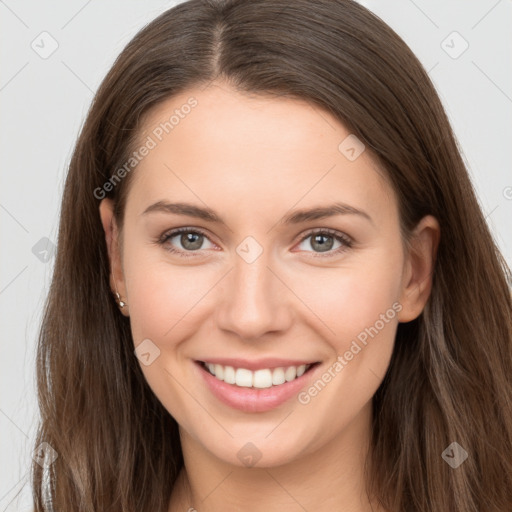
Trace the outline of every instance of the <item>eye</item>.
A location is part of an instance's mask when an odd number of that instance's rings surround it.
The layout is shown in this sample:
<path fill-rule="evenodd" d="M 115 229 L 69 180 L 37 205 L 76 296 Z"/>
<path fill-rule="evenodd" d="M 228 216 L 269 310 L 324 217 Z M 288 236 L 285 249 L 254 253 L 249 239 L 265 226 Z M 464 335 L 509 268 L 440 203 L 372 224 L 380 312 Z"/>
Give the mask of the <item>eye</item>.
<path fill-rule="evenodd" d="M 176 253 L 180 256 L 185 257 L 201 256 L 200 251 L 206 249 L 215 247 L 206 234 L 196 228 L 182 227 L 163 234 L 156 242 L 165 247 L 165 249 L 172 253 Z M 346 234 L 333 230 L 324 228 L 311 231 L 301 239 L 299 249 L 309 252 L 304 246 L 308 245 L 313 249 L 314 257 L 327 257 L 339 254 L 352 246 L 352 241 Z M 205 241 L 211 244 L 210 247 L 203 247 Z M 333 249 L 335 243 L 340 244 Z M 177 243 L 182 247 L 175 247 Z M 175 243 L 172 239 L 176 239 Z"/>
<path fill-rule="evenodd" d="M 332 256 L 340 253 L 346 250 L 352 246 L 352 241 L 346 234 L 330 229 L 318 229 L 310 232 L 302 239 L 300 245 L 313 248 L 316 257 Z M 332 249 L 336 242 L 340 245 L 336 249 Z M 307 251 L 304 247 L 302 249 Z"/>
<path fill-rule="evenodd" d="M 166 233 L 158 240 L 158 244 L 165 245 L 166 250 L 174 253 L 178 253 L 182 256 L 186 257 L 193 256 L 197 256 L 193 253 L 209 247 L 203 247 L 204 242 L 207 241 L 214 246 L 209 240 L 205 233 L 199 230 L 185 227 L 183 228 L 179 228 Z M 177 243 L 182 246 L 177 248 L 173 245 Z M 176 239 L 176 242 L 172 243 L 172 239 Z"/>

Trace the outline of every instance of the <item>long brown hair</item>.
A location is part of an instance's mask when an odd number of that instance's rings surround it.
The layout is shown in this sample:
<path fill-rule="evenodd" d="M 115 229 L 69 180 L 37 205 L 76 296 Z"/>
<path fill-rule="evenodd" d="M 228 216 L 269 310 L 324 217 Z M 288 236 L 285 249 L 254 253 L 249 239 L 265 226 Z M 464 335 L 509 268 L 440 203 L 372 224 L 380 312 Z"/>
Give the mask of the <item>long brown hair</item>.
<path fill-rule="evenodd" d="M 120 314 L 109 287 L 109 260 L 95 192 L 130 158 L 145 114 L 160 102 L 195 85 L 222 78 L 238 90 L 304 99 L 330 112 L 365 143 L 397 192 L 404 239 L 424 215 L 434 214 L 442 229 L 433 276 L 432 293 L 422 314 L 414 321 L 399 325 L 390 367 L 373 400 L 373 431 L 368 463 L 368 491 L 391 511 L 457 512 L 510 511 L 512 507 L 512 354 L 510 272 L 489 232 L 445 112 L 427 73 L 401 38 L 375 15 L 354 1 L 304 0 L 190 0 L 166 11 L 137 34 L 120 55 L 97 92 L 74 150 L 63 194 L 56 260 L 39 339 L 37 373 L 41 421 L 35 447 L 46 441 L 59 456 L 45 470 L 35 462 L 32 469 L 35 510 L 80 511 L 166 512 L 174 483 L 183 464 L 177 424 L 148 387 L 135 355 L 129 320 Z M 116 219 L 120 228 L 132 172 L 105 195 L 114 199 Z M 457 469 L 444 462 L 442 452 L 455 441 L 469 454 Z"/>

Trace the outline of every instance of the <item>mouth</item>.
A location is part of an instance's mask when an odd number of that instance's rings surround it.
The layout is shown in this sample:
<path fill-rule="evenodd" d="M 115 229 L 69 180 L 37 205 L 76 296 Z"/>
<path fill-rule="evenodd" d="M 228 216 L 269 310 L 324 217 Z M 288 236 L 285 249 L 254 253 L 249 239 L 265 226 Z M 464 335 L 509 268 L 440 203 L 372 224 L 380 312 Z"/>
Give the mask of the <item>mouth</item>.
<path fill-rule="evenodd" d="M 219 380 L 238 387 L 262 389 L 283 385 L 284 383 L 293 381 L 299 378 L 306 373 L 315 365 L 320 364 L 318 362 L 296 365 L 280 366 L 272 368 L 261 368 L 253 371 L 247 368 L 202 361 L 198 361 L 203 369 Z"/>
<path fill-rule="evenodd" d="M 245 364 L 245 366 L 258 366 L 252 370 L 242 366 L 223 364 L 219 361 L 204 361 L 196 360 L 194 363 L 211 394 L 224 404 L 232 408 L 251 413 L 268 411 L 282 405 L 298 394 L 313 378 L 321 364 L 320 362 L 300 362 L 300 364 L 286 364 L 279 366 L 275 363 L 268 362 L 264 364 Z"/>

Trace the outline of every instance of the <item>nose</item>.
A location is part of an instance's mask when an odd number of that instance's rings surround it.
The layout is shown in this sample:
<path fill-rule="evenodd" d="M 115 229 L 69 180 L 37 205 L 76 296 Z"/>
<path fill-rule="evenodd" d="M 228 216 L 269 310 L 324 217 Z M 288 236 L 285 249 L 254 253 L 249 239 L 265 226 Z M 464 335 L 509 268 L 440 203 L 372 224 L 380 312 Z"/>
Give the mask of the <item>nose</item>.
<path fill-rule="evenodd" d="M 234 266 L 221 283 L 221 301 L 216 313 L 217 328 L 237 334 L 243 341 L 255 341 L 271 333 L 284 332 L 291 326 L 293 313 L 291 306 L 288 302 L 291 293 L 275 270 L 271 268 L 271 264 L 264 251 L 256 260 L 249 263 L 235 254 Z"/>

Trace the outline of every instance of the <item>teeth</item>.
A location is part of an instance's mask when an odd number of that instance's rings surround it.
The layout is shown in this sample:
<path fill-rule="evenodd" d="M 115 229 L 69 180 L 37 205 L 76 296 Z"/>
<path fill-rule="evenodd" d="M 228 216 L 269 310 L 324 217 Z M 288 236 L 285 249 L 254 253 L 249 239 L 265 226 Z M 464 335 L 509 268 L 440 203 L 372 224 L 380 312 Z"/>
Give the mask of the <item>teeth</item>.
<path fill-rule="evenodd" d="M 214 366 L 214 370 L 216 377 L 217 375 L 220 380 L 223 380 L 224 376 L 224 370 L 223 366 L 219 364 L 215 364 Z"/>
<path fill-rule="evenodd" d="M 285 369 L 285 380 L 288 382 L 293 380 L 296 378 L 297 368 L 292 366 Z"/>
<path fill-rule="evenodd" d="M 279 385 L 284 383 L 285 381 L 285 373 L 284 368 L 280 367 L 281 368 L 275 368 L 272 373 L 272 384 L 275 385 Z"/>
<path fill-rule="evenodd" d="M 270 369 L 262 369 L 254 371 L 243 368 L 234 368 L 231 366 L 225 366 L 218 364 L 206 363 L 204 364 L 208 371 L 218 379 L 230 384 L 234 384 L 240 387 L 267 388 L 289 382 L 303 375 L 308 368 L 312 365 L 304 364 L 299 366 L 281 367 Z"/>
<path fill-rule="evenodd" d="M 272 371 L 269 369 L 261 369 L 253 372 L 253 387 L 258 388 L 267 388 L 272 386 Z"/>
<path fill-rule="evenodd" d="M 236 385 L 240 387 L 252 387 L 253 379 L 253 374 L 249 369 L 238 368 L 235 373 Z M 216 376 L 220 381 L 222 378 L 216 374 Z"/>
<path fill-rule="evenodd" d="M 230 366 L 226 366 L 225 368 L 224 366 L 224 382 L 228 383 L 229 384 L 235 384 L 236 382 L 236 374 L 234 368 Z M 216 376 L 216 372 L 212 374 Z"/>

